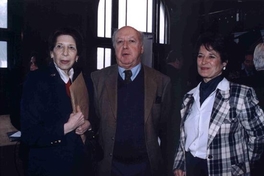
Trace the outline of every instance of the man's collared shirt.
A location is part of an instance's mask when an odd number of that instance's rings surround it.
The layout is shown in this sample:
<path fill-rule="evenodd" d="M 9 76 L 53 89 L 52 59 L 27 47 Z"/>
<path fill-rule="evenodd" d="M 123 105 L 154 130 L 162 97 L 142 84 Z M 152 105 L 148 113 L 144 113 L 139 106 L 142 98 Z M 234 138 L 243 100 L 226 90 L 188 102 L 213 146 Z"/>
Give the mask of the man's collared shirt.
<path fill-rule="evenodd" d="M 132 73 L 131 80 L 133 81 L 136 77 L 141 69 L 141 63 L 140 63 L 131 69 Z M 125 73 L 123 72 L 127 69 L 121 68 L 123 67 L 118 66 L 118 70 L 119 74 L 122 78 L 124 81 L 125 77 Z"/>

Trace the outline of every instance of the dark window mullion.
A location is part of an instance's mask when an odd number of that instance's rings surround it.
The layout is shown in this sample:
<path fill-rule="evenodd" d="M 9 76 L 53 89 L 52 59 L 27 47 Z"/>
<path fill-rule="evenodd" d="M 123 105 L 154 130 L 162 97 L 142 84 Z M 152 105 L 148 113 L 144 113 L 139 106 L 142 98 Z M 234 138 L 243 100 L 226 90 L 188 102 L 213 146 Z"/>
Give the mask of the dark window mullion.
<path fill-rule="evenodd" d="M 106 58 L 105 53 L 105 48 L 103 48 L 103 66 L 105 69 L 105 62 Z"/>
<path fill-rule="evenodd" d="M 157 11 L 156 10 L 155 18 L 157 19 L 156 22 L 157 20 L 156 29 L 157 40 L 159 44 L 160 42 L 160 0 L 158 0 L 155 6 Z"/>
<path fill-rule="evenodd" d="M 164 30 L 163 28 L 164 32 L 164 37 L 163 35 L 164 38 L 164 42 L 163 40 L 164 43 L 163 44 L 167 43 L 166 42 L 166 33 L 165 29 L 167 24 L 166 23 L 165 9 L 165 5 L 161 2 L 160 6 L 163 5 L 164 9 L 163 7 L 164 11 L 163 14 L 164 12 Z"/>
<path fill-rule="evenodd" d="M 168 34 L 168 30 L 165 29 L 168 29 L 169 26 L 168 21 L 168 17 L 166 16 L 166 12 L 165 3 L 164 5 L 164 25 L 165 23 L 164 28 L 164 44 L 168 44 L 168 36 L 167 38 Z"/>
<path fill-rule="evenodd" d="M 116 30 L 118 27 L 119 8 L 119 0 L 112 0 L 112 31 L 111 31 L 113 34 L 115 28 Z"/>
<path fill-rule="evenodd" d="M 156 0 L 153 0 L 153 4 L 152 17 L 153 17 L 152 20 L 153 24 L 152 22 L 152 30 L 154 34 L 153 37 L 154 38 L 153 41 L 155 44 L 157 39 L 156 32 Z"/>

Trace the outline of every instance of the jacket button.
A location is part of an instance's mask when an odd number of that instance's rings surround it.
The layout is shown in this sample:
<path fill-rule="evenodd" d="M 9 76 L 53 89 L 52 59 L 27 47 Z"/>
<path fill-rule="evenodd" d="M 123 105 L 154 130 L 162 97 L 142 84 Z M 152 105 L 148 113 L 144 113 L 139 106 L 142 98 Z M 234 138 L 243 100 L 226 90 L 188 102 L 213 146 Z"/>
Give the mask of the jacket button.
<path fill-rule="evenodd" d="M 212 159 L 214 157 L 212 155 L 208 155 L 208 159 Z"/>
<path fill-rule="evenodd" d="M 110 139 L 114 140 L 116 138 L 113 137 Z"/>
<path fill-rule="evenodd" d="M 111 153 L 108 155 L 112 157 L 113 154 Z"/>

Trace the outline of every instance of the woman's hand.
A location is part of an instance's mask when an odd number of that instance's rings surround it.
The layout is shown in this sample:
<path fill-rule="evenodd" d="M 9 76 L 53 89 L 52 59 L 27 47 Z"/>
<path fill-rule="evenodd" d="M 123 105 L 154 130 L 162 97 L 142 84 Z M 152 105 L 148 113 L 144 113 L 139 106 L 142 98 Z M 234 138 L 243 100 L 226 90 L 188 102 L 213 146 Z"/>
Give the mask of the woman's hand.
<path fill-rule="evenodd" d="M 89 129 L 91 129 L 91 125 L 89 121 L 87 120 L 85 120 L 83 124 L 78 127 L 75 131 L 76 134 L 81 135 L 81 138 L 83 142 L 84 144 L 86 140 L 86 137 L 84 133 Z"/>
<path fill-rule="evenodd" d="M 174 176 L 185 176 L 185 172 L 182 170 L 177 169 L 175 170 L 174 171 Z"/>
<path fill-rule="evenodd" d="M 76 127 L 75 133 L 79 135 L 81 135 L 85 133 L 88 129 L 91 129 L 91 125 L 89 121 L 88 120 L 84 120 L 84 123 L 77 128 Z"/>
<path fill-rule="evenodd" d="M 77 106 L 77 112 L 75 113 L 71 113 L 67 123 L 64 124 L 64 134 L 66 134 L 74 130 L 83 124 L 84 124 L 84 120 L 85 121 L 83 113 L 81 111 L 79 106 Z"/>

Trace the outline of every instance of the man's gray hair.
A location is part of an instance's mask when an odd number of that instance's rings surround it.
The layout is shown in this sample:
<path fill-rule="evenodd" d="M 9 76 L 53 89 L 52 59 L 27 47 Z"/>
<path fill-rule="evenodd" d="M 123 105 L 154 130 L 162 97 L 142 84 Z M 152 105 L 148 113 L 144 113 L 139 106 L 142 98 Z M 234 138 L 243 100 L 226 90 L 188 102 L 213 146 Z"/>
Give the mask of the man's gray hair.
<path fill-rule="evenodd" d="M 116 36 L 119 30 L 120 29 L 116 30 L 115 31 L 112 36 L 112 44 L 115 49 L 116 43 Z M 139 37 L 139 42 L 140 40 L 141 45 L 143 45 L 144 39 L 144 33 L 135 29 L 138 33 Z"/>
<path fill-rule="evenodd" d="M 259 70 L 264 70 L 264 43 L 259 43 L 255 48 L 253 58 L 253 60 L 256 70 L 261 71 Z"/>

